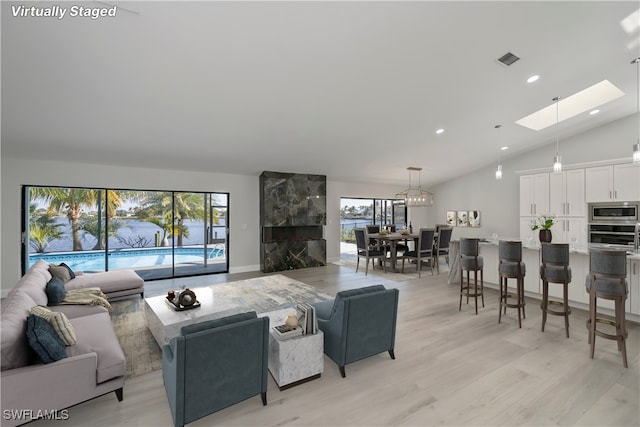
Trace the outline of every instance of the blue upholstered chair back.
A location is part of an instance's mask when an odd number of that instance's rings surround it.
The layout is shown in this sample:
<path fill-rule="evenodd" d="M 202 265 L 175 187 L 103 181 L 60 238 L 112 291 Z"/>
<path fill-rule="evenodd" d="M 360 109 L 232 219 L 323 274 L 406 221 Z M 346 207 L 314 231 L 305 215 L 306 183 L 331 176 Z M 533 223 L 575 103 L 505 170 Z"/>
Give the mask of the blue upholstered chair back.
<path fill-rule="evenodd" d="M 522 242 L 518 241 L 499 241 L 499 260 L 506 262 L 518 262 L 522 261 Z"/>
<path fill-rule="evenodd" d="M 255 312 L 249 312 L 187 326 L 181 329 L 181 335 L 173 338 L 163 348 L 163 379 L 175 427 L 181 426 L 253 396 L 263 394 L 266 403 L 269 332 L 269 319 L 265 317 L 257 317 Z"/>
<path fill-rule="evenodd" d="M 596 275 L 607 276 L 626 276 L 626 251 L 597 250 L 590 250 L 590 272 Z"/>
<path fill-rule="evenodd" d="M 367 247 L 366 238 L 366 230 L 362 228 L 354 228 L 354 232 L 356 239 L 357 250 L 361 250 L 366 251 Z"/>
<path fill-rule="evenodd" d="M 438 233 L 438 249 L 448 249 L 449 247 L 452 234 L 453 230 L 451 227 L 441 227 Z"/>
<path fill-rule="evenodd" d="M 431 228 L 421 228 L 420 231 L 419 243 L 420 245 L 420 252 L 423 253 L 432 251 L 434 242 L 435 229 Z"/>
<path fill-rule="evenodd" d="M 569 265 L 569 244 L 558 244 L 542 243 L 542 263 L 553 265 Z"/>
<path fill-rule="evenodd" d="M 592 249 L 589 254 L 590 258 L 590 271 L 586 278 L 585 284 L 587 292 L 591 292 L 593 288 L 597 294 L 612 296 L 626 296 L 628 293 L 628 284 L 626 280 L 626 251 L 602 250 Z"/>
<path fill-rule="evenodd" d="M 460 238 L 460 255 L 464 257 L 470 256 L 471 257 L 478 256 L 479 252 L 479 239 L 475 238 Z"/>
<path fill-rule="evenodd" d="M 319 328 L 324 332 L 324 353 L 335 362 L 338 366 L 343 367 L 347 364 L 394 348 L 399 291 L 395 289 L 387 289 L 381 285 L 377 285 L 339 292 L 335 299 L 314 304 L 317 311 Z"/>

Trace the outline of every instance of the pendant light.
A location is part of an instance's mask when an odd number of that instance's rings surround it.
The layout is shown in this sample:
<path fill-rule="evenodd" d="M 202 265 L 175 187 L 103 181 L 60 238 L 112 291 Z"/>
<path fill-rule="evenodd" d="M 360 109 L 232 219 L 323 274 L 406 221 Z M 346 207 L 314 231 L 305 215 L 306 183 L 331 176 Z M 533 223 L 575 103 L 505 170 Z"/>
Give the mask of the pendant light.
<path fill-rule="evenodd" d="M 500 149 L 499 154 L 499 156 L 497 168 L 495 172 L 495 179 L 497 180 L 501 180 L 502 178 L 502 172 L 501 157 L 501 153 L 502 149 Z M 496 126 L 495 124 L 495 129 L 500 129 L 502 125 L 498 124 Z"/>
<path fill-rule="evenodd" d="M 640 117 L 640 57 L 639 57 L 630 62 L 632 64 L 636 64 L 637 72 L 637 112 Z M 640 164 L 640 130 L 639 132 L 638 139 L 637 143 L 633 145 L 633 163 Z"/>
<path fill-rule="evenodd" d="M 552 99 L 556 102 L 556 155 L 553 160 L 553 172 L 557 174 L 562 173 L 562 164 L 561 157 L 559 154 L 559 135 L 558 131 L 559 125 L 559 101 L 560 97 L 558 96 Z"/>
<path fill-rule="evenodd" d="M 409 188 L 401 192 L 396 194 L 396 199 L 403 200 L 407 207 L 419 207 L 432 206 L 434 202 L 434 194 L 422 189 L 420 179 L 421 179 L 420 175 L 422 168 L 416 167 L 408 167 L 409 175 Z M 413 171 L 418 171 L 418 187 L 412 187 L 411 175 Z"/>

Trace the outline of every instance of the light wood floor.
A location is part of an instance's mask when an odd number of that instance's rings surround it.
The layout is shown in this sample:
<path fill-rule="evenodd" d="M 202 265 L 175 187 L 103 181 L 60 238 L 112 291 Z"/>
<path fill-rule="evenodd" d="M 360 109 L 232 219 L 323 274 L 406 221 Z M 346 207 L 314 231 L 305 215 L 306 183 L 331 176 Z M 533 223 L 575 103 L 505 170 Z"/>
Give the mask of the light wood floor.
<path fill-rule="evenodd" d="M 571 316 L 571 338 L 565 338 L 562 317 L 550 316 L 545 333 L 540 332 L 541 315 L 538 300 L 528 300 L 526 319 L 521 330 L 517 325 L 517 314 L 511 309 L 498 325 L 497 292 L 487 289 L 484 307 L 476 317 L 471 304 L 458 311 L 458 286 L 446 284 L 446 271 L 435 277 L 426 272 L 421 279 L 393 282 L 335 265 L 325 267 L 287 272 L 288 276 L 332 293 L 344 289 L 379 283 L 401 290 L 394 361 L 385 353 L 346 366 L 347 377 L 342 379 L 335 364 L 325 356 L 325 370 L 321 378 L 281 392 L 269 377 L 268 404 L 265 408 L 257 396 L 194 422 L 189 426 L 365 426 L 402 425 L 425 426 L 548 426 L 553 425 L 640 426 L 640 327 L 630 322 L 628 344 L 629 368 L 625 370 L 614 341 L 597 338 L 595 359 L 590 359 L 584 311 L 575 309 Z M 171 426 L 172 422 L 160 370 L 126 381 L 123 401 L 119 403 L 112 394 L 70 408 L 68 420 L 58 423 L 65 426 Z M 248 273 L 176 280 L 158 284 L 158 289 L 182 283 L 192 286 L 219 281 L 241 280 L 261 273 Z M 37 421 L 32 426 L 57 425 L 49 421 Z"/>

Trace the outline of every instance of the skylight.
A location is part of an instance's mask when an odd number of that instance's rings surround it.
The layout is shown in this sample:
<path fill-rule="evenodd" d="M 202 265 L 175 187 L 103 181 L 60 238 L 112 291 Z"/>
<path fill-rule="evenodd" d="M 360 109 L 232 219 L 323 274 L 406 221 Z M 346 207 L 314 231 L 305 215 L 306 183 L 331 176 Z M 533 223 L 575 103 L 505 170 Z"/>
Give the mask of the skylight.
<path fill-rule="evenodd" d="M 624 95 L 621 90 L 607 80 L 603 81 L 563 99 L 558 102 L 558 123 L 563 121 L 616 99 Z M 536 131 L 541 130 L 556 124 L 556 103 L 554 103 L 515 122 L 520 125 Z"/>

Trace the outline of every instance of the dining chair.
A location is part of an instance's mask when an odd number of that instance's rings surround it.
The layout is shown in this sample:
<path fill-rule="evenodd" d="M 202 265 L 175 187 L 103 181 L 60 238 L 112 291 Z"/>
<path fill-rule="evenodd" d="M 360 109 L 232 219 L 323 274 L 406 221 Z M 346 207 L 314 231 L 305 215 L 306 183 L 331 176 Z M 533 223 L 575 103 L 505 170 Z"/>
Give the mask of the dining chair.
<path fill-rule="evenodd" d="M 440 227 L 438 234 L 437 239 L 435 239 L 434 250 L 434 256 L 436 264 L 436 269 L 438 275 L 439 273 L 440 256 L 445 256 L 447 266 L 449 266 L 449 247 L 453 229 L 452 227 Z"/>
<path fill-rule="evenodd" d="M 356 238 L 357 252 L 357 262 L 356 271 L 358 273 L 360 257 L 365 257 L 366 262 L 365 271 L 366 276 L 368 273 L 369 260 L 380 259 L 386 273 L 386 267 L 385 260 L 387 251 L 383 248 L 377 246 L 373 246 L 368 243 L 370 240 L 366 228 L 354 228 L 354 233 Z"/>
<path fill-rule="evenodd" d="M 434 263 L 433 257 L 434 255 L 433 251 L 435 228 L 421 228 L 419 234 L 416 250 L 407 251 L 401 256 L 402 260 L 402 273 L 404 273 L 405 259 L 415 260 L 417 265 L 417 269 L 420 278 L 421 275 L 422 261 L 429 258 L 432 275 L 434 271 L 433 265 Z"/>

